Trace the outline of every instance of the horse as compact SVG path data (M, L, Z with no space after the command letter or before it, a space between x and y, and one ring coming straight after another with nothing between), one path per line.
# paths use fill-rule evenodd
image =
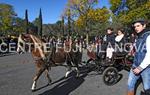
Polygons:
M34 60L35 60L35 64L37 68L37 71L35 77L33 79L33 83L31 89L32 91L36 90L36 85L37 81L43 72L45 72L46 76L48 80L48 81L50 85L52 81L48 73L51 67L58 66L64 66L63 63L65 63L68 65L64 65L67 67L67 71L65 77L68 77L69 73L72 71L72 67L74 66L76 71L77 72L76 77L79 77L79 68L78 63L79 65L79 59L83 58L82 57L82 51L81 53L78 49L76 52L72 50L74 49L72 48L74 43L73 42L69 45L70 46L71 50L70 48L71 51L66 51L64 47L59 47L59 48L55 45L49 47L45 47L51 49L49 51L45 51L44 48L46 45L45 44L42 40L35 36L31 34L20 34L18 38L17 51L18 53L25 52L31 52L32 55ZM68 45L66 46L67 47L68 47Z

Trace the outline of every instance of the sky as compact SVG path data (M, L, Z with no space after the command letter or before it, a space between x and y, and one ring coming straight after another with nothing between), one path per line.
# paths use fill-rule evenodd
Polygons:
M56 22L61 19L60 17L63 12L63 10L64 10L67 3L67 0L0 0L0 3L4 3L9 4L13 6L16 13L17 13L18 17L23 18L25 18L25 11L27 8L28 12L28 18L30 22L31 20L31 22L36 19L39 15L39 11L41 7L42 11L43 23L46 24L51 23L51 24ZM101 8L101 7L105 6L109 8L110 6L109 2L108 1L110 0L99 0L99 4L96 6Z

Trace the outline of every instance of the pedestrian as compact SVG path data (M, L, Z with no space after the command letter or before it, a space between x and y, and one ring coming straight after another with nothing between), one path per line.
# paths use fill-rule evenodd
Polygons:
M137 37L135 43L135 52L134 59L131 70L130 71L128 81L128 90L127 95L135 95L135 86L137 82L137 81L141 76L142 80L142 81L144 89L145 94L143 95L150 95L150 57L149 59L150 55L150 30L149 32L146 28L146 22L143 20L138 20L133 23L133 25L134 29L137 35Z

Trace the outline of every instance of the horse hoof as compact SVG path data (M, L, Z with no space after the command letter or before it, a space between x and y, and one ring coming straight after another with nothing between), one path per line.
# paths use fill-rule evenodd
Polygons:
M65 79L69 78L67 77L69 76L65 76Z
M36 89L32 89L31 87L31 91L34 92L36 91Z
M47 86L50 85L52 85L52 82L48 82Z
M79 78L79 75L74 76L77 78Z
M50 80L49 79L48 84L51 84L52 82L52 80Z
M65 77L65 78L69 78L68 77L71 72L72 71L67 71Z

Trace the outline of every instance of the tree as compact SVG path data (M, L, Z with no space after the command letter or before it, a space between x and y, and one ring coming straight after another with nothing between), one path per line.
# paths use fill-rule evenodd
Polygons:
M110 8L113 13L117 13L115 12L120 11L118 9L121 4L122 0L109 0L111 5L111 7Z
M34 23L29 22L28 26L30 31L28 32L30 33L38 36L37 31L38 31L38 27L33 24Z
M25 13L25 22L26 32L28 35L29 31L29 27L28 23L29 25L28 18L28 10L26 8Z
M114 14L116 12L114 11L119 11L119 7L122 5L124 5L123 7L126 7L126 10L124 10L124 8L121 9L123 10L120 10L119 14L116 15L116 16L122 24L126 26L131 25L131 24L134 20L142 18L143 19L149 20L150 18L150 2L149 0L117 0L119 4L118 3L117 7L114 8L115 4L111 2L112 1L116 1L114 0L110 0L111 6L111 9ZM119 2L121 1L121 2L120 4ZM124 1L125 1L127 2L122 2Z
M40 17L36 18L34 18L36 19L32 22L36 28L36 33L34 34L39 35L39 27L40 23L39 20L40 22L39 18Z
M61 24L62 34L64 35L65 28L64 23L64 16L62 16L62 20Z
M39 28L39 33L42 38L43 33L42 35L42 12L40 8L39 20L39 25L40 23Z
M67 12L69 12L66 14L70 14L70 17L71 15L73 19L77 19L81 17L82 18L83 17L85 22L86 23L84 23L86 27L84 28L89 28L87 26L89 18L88 17L88 12L94 8L94 7L98 2L98 0L68 0L68 8Z
M44 24L43 27L43 32L44 30L43 34L49 36L47 35L52 36L57 36L55 35L59 36L62 35L62 30L61 32L62 28L62 20L58 20L56 23L52 24ZM64 27L65 27L65 26L64 25Z
M40 8L39 15L32 23L34 24L34 27L36 27L37 32L36 30L37 33L36 34L41 37L42 37L43 33L42 31L43 29L42 14L42 10Z
M39 17L35 18L35 19L32 23L36 26L40 25L39 24Z
M24 32L25 33L26 32L25 29L26 29L25 24L25 20L21 19L23 18L16 17L15 19L14 17L13 26L13 30L14 34L18 34L17 35Z
M85 15L89 9L93 9L96 4L98 4L98 0L68 0L68 7L72 13L72 15L76 16L77 17L82 16L80 15Z
M68 13L68 30L70 36L71 34L71 13L69 8Z
M98 23L104 23L108 21L110 17L110 14L107 8L103 7L105 8L100 9L100 8L95 9L91 9L86 13L88 14L79 17L76 21L76 25L79 27L87 27L85 26L86 24L86 19L87 19L89 24L91 25L95 24L94 25ZM87 16L87 17L84 16L88 15Z
M16 16L16 14L14 10L12 5L1 3L0 4L0 30L2 33L3 34L7 34L11 32L13 27L12 28L13 24L13 20Z
M88 27L89 29L88 25L89 21L88 23L88 18L87 13L89 10L94 8L94 7L98 2L98 0L68 0L68 2L66 10L64 13L67 17L69 12L70 16L70 18L74 21L80 17L83 17L84 15L85 19L84 18L85 22L84 24L86 25L84 25L85 27L84 26L86 33L87 31L86 39L87 37L87 44L88 42L88 34L89 30Z

